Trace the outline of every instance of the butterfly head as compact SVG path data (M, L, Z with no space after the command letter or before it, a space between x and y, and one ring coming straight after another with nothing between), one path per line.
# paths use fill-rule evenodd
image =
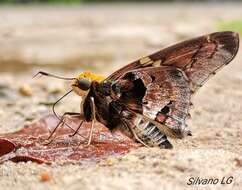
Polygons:
M73 80L72 85L73 91L77 94L81 96L86 95L89 90L93 81L95 81L99 83L105 79L103 76L99 75L89 72L84 72L80 74L74 79Z

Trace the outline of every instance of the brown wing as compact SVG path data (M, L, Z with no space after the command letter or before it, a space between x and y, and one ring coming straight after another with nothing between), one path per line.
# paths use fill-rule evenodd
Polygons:
M110 80L115 81L127 72L135 69L151 67L158 67L163 65L176 67L184 71L186 75L190 82L190 86L192 90L195 90L203 84L209 77L209 76L214 74L218 69L227 64L233 59L237 52L239 47L239 37L237 33L231 32L218 32L188 40L169 47L155 53L146 57L144 57L120 69L109 76L106 80Z
M119 70L106 79L114 81L112 88L117 100L121 102L131 110L143 115L147 119L158 127L165 135L176 137L181 137L188 133L186 127L185 120L189 113L190 102L191 94L222 66L229 63L237 53L239 45L239 39L238 34L231 32L219 32L189 40L167 48L163 50L134 62Z
M117 100L128 107L131 110L143 115L145 120L147 119L159 128L162 133L163 131L166 135L179 138L183 137L186 132L186 127L185 120L189 113L188 113L190 105L191 91L189 87L189 84L186 78L180 70L173 67L165 66L161 66L156 68L147 68L134 70L125 74L124 76L120 78L113 84L112 88L116 97L113 98Z

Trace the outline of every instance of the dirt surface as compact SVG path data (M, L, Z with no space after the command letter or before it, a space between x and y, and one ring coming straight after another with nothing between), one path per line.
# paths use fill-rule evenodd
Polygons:
M15 131L51 112L50 105L68 89L68 83L52 79L32 79L33 74L40 69L64 76L72 76L86 69L106 75L118 68L140 57L156 51L169 44L194 36L216 31L216 24L221 20L227 20L241 18L242 14L242 4L152 4L134 5L92 5L77 7L0 7L0 108L0 133ZM99 163L69 164L38 165L30 162L17 164L10 162L0 165L0 189L117 189L238 189L242 188L242 100L242 54L240 50L235 60L220 72L203 87L196 95L193 100L194 107L191 113L192 118L188 122L189 126L193 132L193 136L182 140L171 140L174 146L173 150L161 150L157 148L139 148L120 158L110 158ZM227 178L233 175L233 183L225 185L187 185L189 178L218 178L220 183L223 177ZM71 111L78 111L80 99L75 94L65 99L58 107L58 112Z

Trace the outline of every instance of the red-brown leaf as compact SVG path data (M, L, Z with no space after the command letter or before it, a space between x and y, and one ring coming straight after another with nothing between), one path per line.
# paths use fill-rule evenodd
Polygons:
M11 133L0 135L0 162L11 160L15 162L24 161L33 161L39 163L51 163L55 161L67 162L80 161L84 161L89 160L94 162L112 155L115 156L128 152L130 149L139 147L139 145L118 131L111 133L106 127L99 123L96 123L94 127L93 137L91 145L86 146L87 141L84 137L88 136L91 124L87 123L83 124L78 134L73 137L68 136L74 132L66 126L59 128L55 134L52 142L48 145L44 144L46 139L57 124L58 120L55 116L50 115L31 125L26 127L19 131ZM76 129L81 120L77 118L69 118L67 121L68 125Z

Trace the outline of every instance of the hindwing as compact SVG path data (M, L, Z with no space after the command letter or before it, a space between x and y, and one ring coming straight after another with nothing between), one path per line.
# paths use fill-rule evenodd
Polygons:
M173 137L177 137L181 138L186 130L185 118L190 114L188 113L190 105L191 92L188 81L181 71L173 67L162 66L155 68L150 68L138 69L127 73L113 84L112 89L115 95L114 99L116 99L120 102L125 105L131 110L141 114L149 120L158 126L165 134Z

